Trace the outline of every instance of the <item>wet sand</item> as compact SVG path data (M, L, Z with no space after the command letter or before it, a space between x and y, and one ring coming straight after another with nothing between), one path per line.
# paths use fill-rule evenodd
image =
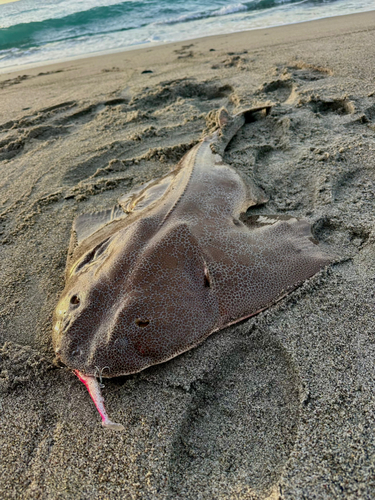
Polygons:
M375 496L375 366L374 361L375 193L375 12L282 27L220 36L61 63L0 76L0 261L0 405L0 497L4 499L234 499L371 498ZM224 105L231 113L266 102L274 105L270 116L246 125L229 144L224 160L252 177L271 199L255 213L287 214L308 219L323 249L337 256L334 263L270 309L241 324L216 333L197 348L165 364L150 368L139 374L105 382L104 394L110 416L125 426L123 434L102 430L99 416L82 383L67 369L54 366L51 339L51 316L64 284L64 271L72 221L77 214L109 208L128 190L169 171L201 136L209 112Z

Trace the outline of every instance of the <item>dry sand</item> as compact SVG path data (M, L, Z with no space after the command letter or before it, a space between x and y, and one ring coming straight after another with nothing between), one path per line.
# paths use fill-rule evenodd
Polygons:
M1 425L0 430L0 499L276 499L375 498L374 372L375 188L375 12L277 28L208 38L52 65L0 76L0 241L1 245L0 350ZM200 137L208 112L224 105L232 112L267 101L275 104L271 116L245 126L230 143L225 160L253 177L271 198L257 213L284 213L308 218L323 248L337 255L336 262L274 307L248 321L215 334L193 351L137 375L107 381L104 393L110 415L127 428L123 434L102 430L100 419L83 385L69 370L52 365L51 315L63 286L63 274L72 221L77 214L107 208L129 189L167 172Z

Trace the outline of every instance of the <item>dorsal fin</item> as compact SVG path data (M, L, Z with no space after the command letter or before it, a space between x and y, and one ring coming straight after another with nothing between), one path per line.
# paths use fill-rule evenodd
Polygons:
M259 114L267 116L271 112L272 106L270 103L242 111L232 116L228 112L224 107L218 110L216 117L216 121L218 129L217 131L213 133L210 139L211 145L213 152L223 156L225 150L230 141L233 137L244 124L256 120Z

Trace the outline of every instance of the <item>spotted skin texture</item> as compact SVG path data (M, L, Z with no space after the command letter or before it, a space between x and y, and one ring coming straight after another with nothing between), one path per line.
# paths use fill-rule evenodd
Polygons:
M246 114L230 117L223 108L218 114L218 130L204 139L185 155L173 172L120 200L120 206L104 212L79 216L74 223L66 273L66 285L54 315L53 341L57 357L70 368L85 376L113 377L138 372L152 365L166 361L200 343L210 334L267 308L330 262L331 258L320 250L312 238L309 223L291 217L265 216L245 217L248 207L267 201L264 193L223 161L220 155L231 138L244 123Z

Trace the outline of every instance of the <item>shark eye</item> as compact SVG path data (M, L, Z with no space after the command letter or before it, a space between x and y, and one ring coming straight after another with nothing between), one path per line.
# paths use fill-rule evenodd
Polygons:
M79 299L78 295L73 295L70 300L70 303L74 305L79 305L80 303L80 297Z
M150 322L150 320L146 319L139 319L139 318L135 320L135 323L138 327L143 328L148 326Z

